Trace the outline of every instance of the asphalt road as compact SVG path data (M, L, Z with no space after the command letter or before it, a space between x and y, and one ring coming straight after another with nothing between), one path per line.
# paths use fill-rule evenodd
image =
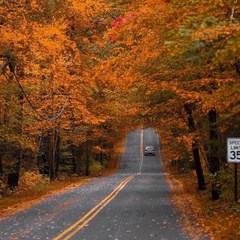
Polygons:
M131 131L126 138L125 149L122 159L122 163L118 172L111 176L96 179L80 187L75 188L62 194L55 195L23 211L1 221L0 222L0 239L8 240L13 239L49 239L104 240L110 239L117 240L145 240L152 239L165 240L192 239L183 233L181 224L178 220L180 216L176 210L174 209L169 196L169 188L165 180L160 158L160 152L161 146L159 142L159 137L151 128L141 130ZM157 149L156 156L144 156L143 149L147 145L152 145Z

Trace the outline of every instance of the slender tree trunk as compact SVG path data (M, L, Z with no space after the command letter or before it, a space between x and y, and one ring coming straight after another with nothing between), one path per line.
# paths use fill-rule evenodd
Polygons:
M54 150L55 142L55 133L53 129L49 135L49 144L48 153L49 169L49 173L50 181L54 180L55 178L55 148Z
M73 154L72 161L72 172L73 174L77 174L77 164L75 156Z
M195 140L192 144L192 150L194 158L195 166L198 182L198 189L201 190L206 190L206 184L204 178L203 172L202 170L200 158L199 153L199 149L198 144Z
M20 174L20 170L22 158L22 151L21 147L11 146L11 155L13 160L14 158L14 166L10 172L8 176L8 183L9 187L13 190L16 187L18 187L19 176ZM22 137L22 120L23 114L22 110L23 104L23 94L20 92L17 96L15 95L9 94L6 99L6 103L13 103L11 102L17 98L19 105L19 107L15 113L12 122L16 121L16 123L10 125L11 129L15 132L16 135L20 135L17 137ZM10 87L14 78L18 81L18 77L16 76L15 69L15 61L14 57L11 57L11 60L9 57L9 61L8 65L10 73L9 77L8 78L8 83ZM10 123L10 119L9 114L8 105L6 104L6 116L5 121L8 125Z
M71 148L72 160L72 174L77 174L77 165L76 156L75 158L76 153L75 146L73 145L71 145L70 150Z
M201 190L206 190L206 186L204 177L201 164L199 153L199 150L197 141L193 140L192 146L192 150L194 159L196 172L198 181L198 189ZM184 107L187 114L188 120L188 126L190 131L193 132L196 130L194 119L192 113L192 105L190 104L185 104Z
M218 146L217 148L216 140L218 139L216 121L216 111L215 109L211 109L208 114L209 116L210 134L210 147L209 164L209 169L210 173L214 174L218 172L219 170L219 160L217 156Z
M19 123L20 124L16 126L16 132L18 132L20 137L22 138L22 127L23 111L23 98L24 98L22 93L19 93L18 95L18 99L20 107L17 118L18 118ZM18 175L19 178L20 174L21 164L23 160L23 152L22 148L20 148L16 151L18 152L17 159L18 159L16 168L16 172ZM16 78L16 75L15 76Z
M58 177L59 169L59 158L60 152L59 154L60 139L59 133L57 130L55 133L56 137L55 138L55 149L54 147L55 155L55 177Z
M100 164L103 165L103 154L101 150L100 155Z
M3 165L2 165L2 156L0 155L0 180L3 177ZM0 153L1 154L1 153Z
M220 187L218 183L217 177L217 173L219 170L219 159L217 155L218 148L216 140L218 139L217 128L216 121L217 117L216 110L214 107L213 109L209 111L208 115L209 117L210 133L210 153L208 158L209 164L209 172L214 175L215 180L212 184L212 199L215 200L219 199L220 197Z
M87 138L86 143L86 176L89 176L89 141Z

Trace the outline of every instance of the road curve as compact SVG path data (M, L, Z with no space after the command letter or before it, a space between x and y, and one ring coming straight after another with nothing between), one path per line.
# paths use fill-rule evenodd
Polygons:
M164 240L191 239L187 234L183 232L182 226L178 220L180 217L178 212L174 209L169 196L169 188L165 180L160 158L160 153L161 147L159 141L159 136L150 128L130 132L126 138L125 149L119 171L115 174L111 176L96 179L82 186L73 189L64 193L55 195L27 209L1 221L0 222L0 240L21 239L52 239L56 240L65 239L88 240L105 240L109 239L118 240L144 240L153 239ZM155 147L157 151L156 156L143 156L143 148L147 145L151 145Z

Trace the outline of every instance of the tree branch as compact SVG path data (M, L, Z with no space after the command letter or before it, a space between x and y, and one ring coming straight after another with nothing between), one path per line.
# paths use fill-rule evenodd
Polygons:
M111 13L110 11L108 12L111 17L115 19L116 19L116 18L113 13Z
M235 4L232 8L231 11L230 20L230 24L232 24L234 16L235 10L236 5L237 7L238 1L239 0L236 0Z
M5 69L9 64L9 60L8 59L4 61L2 65L0 65L0 74L2 74L5 70Z

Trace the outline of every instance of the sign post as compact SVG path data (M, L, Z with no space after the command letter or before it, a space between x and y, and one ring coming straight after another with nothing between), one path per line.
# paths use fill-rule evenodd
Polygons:
M238 202L238 192L237 175L238 170L237 165L237 163L240 163L240 138L228 138L227 141L227 151L228 149L227 156L227 161L230 163L235 163L235 201Z
M238 202L238 187L237 178L238 180L237 173L237 163L235 163L235 202Z

